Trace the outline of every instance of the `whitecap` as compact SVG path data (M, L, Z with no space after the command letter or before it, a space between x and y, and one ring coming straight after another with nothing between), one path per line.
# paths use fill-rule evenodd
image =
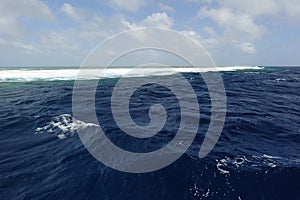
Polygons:
M81 72L80 69L36 69L32 68L16 69L6 69L0 69L0 82L21 82L44 81L52 81L75 80L98 80L100 76L98 69L85 69ZM171 75L175 73L193 73L202 72L225 71L229 71L252 70L259 70L264 69L264 67L252 66L228 66L226 67L196 67L198 68L190 67L172 67L172 70L150 67L141 68L132 72L130 71L134 68L110 68L106 69L104 74L100 77L105 78L132 77L158 76Z
M52 118L52 120L48 124L42 127L37 127L35 130L35 134L44 133L42 132L54 133L54 135L60 139L64 139L68 137L68 136L72 136L79 128L96 127L99 127L99 125L92 123L87 123L76 119L70 115L68 114L63 114Z
M286 81L286 79L284 78L277 78L276 81Z

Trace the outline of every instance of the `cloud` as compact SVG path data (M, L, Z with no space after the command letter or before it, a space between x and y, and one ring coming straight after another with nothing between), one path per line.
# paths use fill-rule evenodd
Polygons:
M1 59L6 59L8 63L15 57L15 53L22 57L24 62L31 59L33 64L37 60L54 63L64 59L65 63L75 61L75 56L80 65L81 58L85 56L90 49L100 42L113 35L129 29L141 27L158 27L176 29L198 41L211 52L213 56L218 58L221 64L225 62L231 63L244 62L253 63L255 57L263 56L267 53L257 54L262 51L258 48L273 48L270 52L282 51L281 47L276 49L276 44L283 43L290 45L285 52L296 52L297 34L300 16L300 0L263 0L242 0L184 0L185 4L173 2L159 1L154 3L148 0L106 0L105 3L91 4L100 8L92 7L88 4L84 5L69 1L65 1L58 5L54 2L41 0L18 0L17 2L8 0L0 0L0 47ZM183 11L190 9L191 13L186 16L178 15ZM189 18L190 14L195 15L194 9L198 9L197 17ZM165 42L158 38L156 42ZM70 23L68 19L72 20L76 23ZM129 45L129 41L121 41ZM153 8L159 10L154 12ZM139 38L143 38L142 33ZM281 30L278 34L279 27ZM54 57L58 59L50 59Z
M186 2L199 3L211 4L213 1L214 0L185 0Z
M17 2L8 0L0 0L0 32L8 35L17 36L22 36L24 27L20 21L20 19L34 19L46 21L51 22L55 22L55 17L48 5L41 1L37 0L21 0Z
M209 37L205 38L201 36L198 32L189 30L188 31L184 30L179 32L182 33L191 38L201 45L204 49L209 50L207 49L215 48L217 44L218 46L219 41L215 38L213 37Z
M84 19L84 15L83 11L74 7L71 4L65 3L61 6L60 10L69 17L73 20L79 22L83 20Z
M85 40L86 43L94 44L109 37L114 34L124 31L128 27L124 25L122 21L124 17L120 15L116 15L106 16L101 13L93 11L95 10L81 8L67 3L65 3L60 7L60 11L66 15L69 18L77 22L76 27L76 32L73 28L75 35L71 35L73 39L76 35L78 37L77 40Z
M212 27L206 26L202 29L207 33L207 34L211 36L215 36L216 35L215 31Z
M138 23L131 23L127 21L123 21L123 24L129 28L132 29L132 28L143 27L155 27L170 28L174 25L174 21L173 18L169 17L166 12L159 13L158 11L157 13L153 13L145 18L144 20Z
M246 53L248 53L252 54L256 53L256 49L253 43L249 42L235 42L237 47L242 51Z
M288 19L293 19L299 21L300 13L300 1L296 0L280 0L282 1L274 0L264 0L263 3L259 0L242 0L244 1L236 0L224 0L222 1L218 1L220 6L223 7L227 7L231 8L235 10L239 13L244 13L249 15L253 17L266 16L268 16L278 18L279 16L284 17Z
M300 13L300 1L296 0L284 0L286 1L282 1L283 7L285 11L287 17L289 17L289 18L294 20L298 23L299 23Z
M199 11L197 15L200 19L203 18L209 18L213 21L215 22L226 31L231 33L236 32L243 32L244 34L248 34L248 36L255 39L260 38L263 36L266 31L264 27L255 23L253 18L249 15L248 14L238 13L235 11L229 8L224 7L222 8L210 9L206 7L202 7Z
M30 19L38 19L48 21L52 21L56 20L54 15L48 6L44 2L37 0L26 0L28 1L22 0L18 1L17 3L13 1L7 0L1 0L0 3L0 16L3 17L11 18L22 17Z
M222 48L230 49L227 54L230 55L230 52L234 52L232 48L236 48L240 52L248 54L254 54L257 52L254 43L259 40L263 38L268 31L266 27L262 24L257 24L257 17L263 14L262 13L270 15L277 12L276 7L272 0L266 0L267 7L262 6L254 11L252 10L248 1L244 1L245 4L235 0L226 0L224 1L220 1L220 4L215 7L210 7L204 6L198 11L197 16L200 19L209 19L217 25L221 31L217 33L210 27L204 27L203 29L209 36L209 38L205 38L206 44L211 44L207 46L223 49Z
M14 17L23 17L33 19L39 19L49 21L54 21L55 17L48 5L43 2L44 1L36 0L21 0L17 2L12 1L8 0L1 0L0 3L0 14L1 16Z
M71 51L79 50L79 45L73 41L71 37L69 36L70 34L60 32L56 32L46 31L48 32L44 32L40 39L42 45L48 48L47 49L52 49L58 50L58 49L62 50Z
M242 0L244 1L236 0L223 0L225 1L220 1L220 3L221 7L225 7L230 8L234 10L238 13L241 14L243 13L253 17L257 16L266 15L274 15L279 13L281 8L281 7L277 0L264 0L263 3L259 0Z
M158 5L161 10L164 11L171 13L174 13L175 11L176 10L172 7L166 4L159 3Z
M117 9L119 9L134 12L138 11L139 9L147 4L147 1L145 0L125 0L127 1L121 0L109 0L109 4L113 7Z
M171 28L173 26L174 22L175 21L164 12L162 13L154 13L150 16L147 17L141 24L141 25L146 26L160 27Z
M0 37L0 46L11 47L18 49L21 49L26 50L27 53L30 53L33 49L34 51L34 47L32 45L23 43L24 42L14 41L2 39Z
M7 35L14 36L21 36L23 32L23 27L17 20L17 19L10 17L0 17L0 33L3 33Z
M263 39L268 34L273 34L269 25L271 23L276 25L282 23L283 20L288 23L299 23L300 13L300 1L296 0L284 0L280 1L274 0L265 0L262 2L259 0L216 0L211 4L207 4L202 6L197 13L197 17L202 20L209 19L217 25L218 32L216 33L211 31L204 27L203 30L214 38L219 43L212 42L215 48L229 48L227 55L231 54L235 51L231 48L235 48L241 52L248 54L254 54L258 51L255 46L256 42ZM193 0L191 1L204 2L200 0ZM209 40L209 38L204 38L204 40Z

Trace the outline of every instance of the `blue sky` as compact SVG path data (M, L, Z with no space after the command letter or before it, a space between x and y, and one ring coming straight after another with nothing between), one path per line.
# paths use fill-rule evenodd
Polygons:
M54 0L50 1L30 0L20 0L16 1L6 0L0 0L0 66L65 66L80 65L90 50L98 44L114 34L139 27L161 27L175 30L188 35L203 45L218 66L239 65L300 65L299 49L300 45L300 1L296 0L193 0L171 0L161 1L139 0L104 0L68 1Z

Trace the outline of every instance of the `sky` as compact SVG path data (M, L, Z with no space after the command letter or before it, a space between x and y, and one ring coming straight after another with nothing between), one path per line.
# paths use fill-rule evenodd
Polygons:
M180 0L151 1L147 0L99 0L71 1L53 0L49 1L33 0L0 0L0 66L79 66L91 50L97 45L108 38L123 31L130 30L141 27L160 27L175 30L192 38L204 47L218 66L248 65L271 66L300 66L300 60L300 0Z

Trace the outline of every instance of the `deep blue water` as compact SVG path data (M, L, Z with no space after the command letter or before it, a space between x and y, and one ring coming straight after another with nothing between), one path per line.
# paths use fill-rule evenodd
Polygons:
M142 174L133 174L121 172L107 167L92 157L84 147L74 127L70 126L75 121L72 117L72 99L73 81L0 82L0 199L162 199L290 199L299 199L300 159L300 68L266 68L262 70L227 72L221 72L225 87L227 98L227 116L221 137L210 154L202 159L198 159L198 153L210 120L210 100L207 88L199 75L191 73L183 74L197 93L201 109L201 116L198 133L191 147L174 163L160 170ZM96 94L96 110L99 121L107 136L117 145L129 151L144 152L156 150L167 144L175 135L180 122L178 101L170 90L159 85L149 84L140 88L133 94L130 104L130 113L136 124L143 125L149 123L148 111L151 104L160 103L164 105L168 114L167 122L162 131L152 139L136 139L123 134L114 121L110 107L110 97L117 79L104 79ZM90 81L86 81L87 87Z

